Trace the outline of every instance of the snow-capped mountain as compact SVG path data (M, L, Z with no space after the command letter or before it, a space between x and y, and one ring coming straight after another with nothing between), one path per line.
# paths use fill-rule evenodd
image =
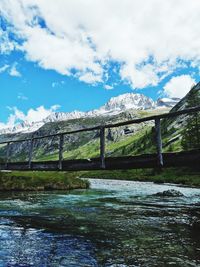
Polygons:
M67 120L76 119L80 118L85 117L86 113L87 112L78 111L74 111L72 112L54 112L43 120L44 123L59 121L63 121Z
M0 129L0 135L3 134L9 134L20 133L24 133L33 132L37 130L45 124L45 122L43 121L28 123L30 122L24 121L26 122L22 122L17 124L13 127L9 128L6 128Z
M180 98L159 98L157 101L156 105L158 106L156 107L174 107L180 100Z
M110 116L118 114L122 112L130 109L139 110L145 110L149 109L150 110L154 109L158 107L172 107L177 103L178 99L170 99L166 98L160 99L156 102L155 102L150 98L142 94L127 93L127 94L120 95L116 97L112 97L107 103L98 109L86 112L79 111L67 112L55 112L50 115L43 120L39 122L32 123L24 122L18 124L11 128L1 129L0 134L17 133L24 133L33 132L37 130L45 124L49 122L64 121L81 118L101 116Z
M155 108L155 104L153 100L150 98L146 96L141 94L128 93L116 97L112 97L105 105L100 108L100 111L105 111L103 112L110 111L117 111L121 112L129 109L142 110L147 109L151 109Z
M107 103L98 109L86 112L77 111L69 112L70 113L58 112L52 113L50 116L45 119L45 122L49 122L67 120L80 118L98 116L102 116L115 115L127 110L132 109L137 110L154 109L156 105L155 106L155 102L151 99L141 94L138 94L128 93L115 97L111 98Z

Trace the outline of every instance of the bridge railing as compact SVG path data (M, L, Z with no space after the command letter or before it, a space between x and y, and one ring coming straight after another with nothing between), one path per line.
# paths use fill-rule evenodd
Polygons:
M150 121L154 121L155 127L155 142L157 154L157 165L161 167L163 166L162 142L161 127L161 119L172 118L182 115L188 115L194 113L200 112L200 106L191 108L182 110L174 112L166 113L158 115L150 116L142 118L130 120L112 124L101 125L89 128L84 128L76 130L57 133L48 135L38 136L33 136L30 138L21 139L17 140L7 140L3 142L0 142L0 145L6 145L6 150L5 169L7 169L10 161L10 148L11 144L26 142L29 142L29 148L28 163L29 169L31 169L33 156L33 152L34 142L41 139L55 137L59 137L58 162L58 170L62 170L63 157L64 143L64 139L65 135L69 135L83 132L94 131L98 130L100 132L99 136L100 140L100 165L103 170L106 166L105 159L105 130L109 128L114 128L133 124L137 124Z

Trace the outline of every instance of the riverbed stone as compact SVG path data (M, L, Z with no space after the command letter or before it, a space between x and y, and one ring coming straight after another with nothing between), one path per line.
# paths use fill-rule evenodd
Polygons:
M177 190L171 189L167 190L164 190L166 191L156 193L155 196L168 197L183 197L184 195L184 194Z

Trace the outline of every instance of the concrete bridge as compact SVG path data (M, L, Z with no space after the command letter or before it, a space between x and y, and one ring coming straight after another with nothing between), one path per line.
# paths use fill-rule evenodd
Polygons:
M161 124L161 120L169 118L174 118L178 116L185 115L194 114L200 111L200 106L179 111L167 113L160 115L153 116L111 124L97 126L92 128L88 128L72 131L30 138L31 139L14 140L10 140L0 143L0 145L6 145L6 155L5 162L0 164L0 170L16 170L25 171L29 170L52 171L58 170L61 171L96 170L109 170L126 169L149 168L161 168L185 166L198 166L200 163L200 149L194 150L177 152L163 153L162 145ZM152 154L145 154L134 156L112 157L105 157L105 129L135 124L143 123L149 121L154 121L155 125L155 139L156 153ZM100 133L99 137L100 139L100 157L98 158L85 159L67 160L63 159L64 135L71 135L82 132L96 131L97 129ZM33 146L35 141L41 139L55 137L55 136L59 137L59 159L56 161L32 161L33 153ZM29 156L27 161L23 162L14 162L10 161L10 145L14 143L26 142L29 142Z

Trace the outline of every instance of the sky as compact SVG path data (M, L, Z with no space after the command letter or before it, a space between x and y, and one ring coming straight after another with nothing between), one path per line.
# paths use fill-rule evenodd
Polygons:
M147 0L49 0L0 0L0 129L14 126L17 122L26 121L30 123L42 120L53 112L59 111L68 112L75 110L87 111L100 107L112 97L131 92L145 94L155 100L160 97L183 97L195 83L199 82L200 64L200 1L196 0Z

